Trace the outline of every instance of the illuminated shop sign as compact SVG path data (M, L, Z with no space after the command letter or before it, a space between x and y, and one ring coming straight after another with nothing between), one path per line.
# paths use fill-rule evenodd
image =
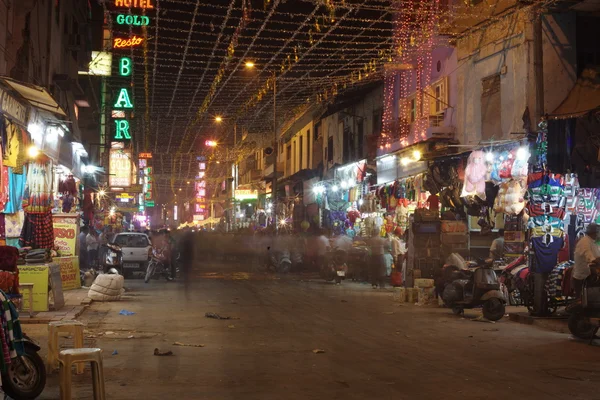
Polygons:
M131 152L127 150L117 149L110 149L109 158L109 186L122 188L131 186L132 173Z
M119 61L119 72L120 76L130 76L132 72L131 65L132 63L131 58L127 57L121 57Z
M115 133L113 139L116 140L129 140L131 139L131 135L129 129L130 128L129 121L120 119L114 121L115 123Z
M152 0L115 0L114 4L117 7L140 8L145 9L154 9L154 5L152 4Z
M119 49L120 48L125 48L138 46L143 42L143 38L134 35L133 37L129 38L114 38L113 41L113 48Z
M141 154L140 152L138 158L143 159L151 159L152 157L152 153L150 152L142 152Z
M125 108L129 109L133 108L133 104L132 104L128 93L127 88L121 88L117 99L114 104L114 108Z
M122 25L145 26L149 25L150 20L149 17L145 16L132 15L118 14L115 20L117 24Z
M240 200L253 200L258 198L258 192L255 190L236 189L235 194L235 199Z

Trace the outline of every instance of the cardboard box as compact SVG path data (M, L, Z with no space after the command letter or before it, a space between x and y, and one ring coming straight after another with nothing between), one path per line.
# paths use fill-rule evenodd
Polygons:
M418 301L418 289L416 288L406 288L407 296L407 302L410 303L414 304L415 303Z
M437 304L436 296L435 296L434 292L434 288L418 288L418 304L421 305L433 305Z
M417 288L433 288L434 286L434 280L432 279L428 279L420 278L414 280L414 287Z
M402 287L395 287L393 291L393 301L401 303L405 303L407 299L407 292L406 288Z

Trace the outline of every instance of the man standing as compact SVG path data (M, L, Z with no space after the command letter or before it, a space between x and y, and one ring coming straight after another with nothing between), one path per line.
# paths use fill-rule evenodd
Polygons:
M99 244L96 231L92 226L86 236L86 240L89 262L89 266L93 268L96 264L98 256L98 252Z
M375 233L369 241L369 246L371 251L370 268L370 278L373 289L380 288L384 288L384 281L386 272L385 270L384 247L386 244L385 239L381 238L378 233Z
M589 264L596 262L600 262L600 248L596 242L598 231L598 225L594 223L590 223L587 227L584 236L577 242L574 255L574 264L572 276L576 299L581 298L582 290L584 281L591 273Z
M501 229L498 231L499 237L495 239L494 240L491 245L490 250L489 258L493 260L501 259L504 255L504 229Z

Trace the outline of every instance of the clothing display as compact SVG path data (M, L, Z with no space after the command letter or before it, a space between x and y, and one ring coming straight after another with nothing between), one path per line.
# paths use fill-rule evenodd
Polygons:
M52 160L31 162L27 170L26 185L23 201L23 208L28 214L39 213L44 213L50 211L53 207L52 184L53 180L52 165Z
M557 264L558 254L564 243L564 239L561 237L554 236L547 234L547 235L531 238L531 242L532 250L535 256L533 260L531 260L532 264L532 271L536 272L545 273L551 272Z
M563 290L563 282L565 278L566 274L566 270L571 268L574 263L570 261L566 261L557 265L550 273L546 282L546 287L545 287L549 297L557 298L563 296L568 295L568 292L564 293Z
M52 215L50 211L43 213L32 214L26 213L25 219L21 233L19 242L21 246L28 246L34 248L40 248L45 249L54 247L54 236L52 219Z

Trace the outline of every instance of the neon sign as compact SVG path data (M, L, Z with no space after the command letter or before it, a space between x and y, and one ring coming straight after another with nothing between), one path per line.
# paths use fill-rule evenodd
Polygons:
M115 0L115 6L120 7L138 8L149 9L154 9L154 7L151 1L152 0Z
M130 100L128 92L126 88L121 88L117 100L115 101L114 108L133 108L133 105Z
M119 61L119 72L120 76L130 76L132 72L131 65L132 62L130 58L126 57L122 57Z
M149 17L145 16L132 15L118 14L116 18L117 24L122 25L145 26L149 25L150 21Z
M113 47L116 48L121 48L132 47L140 45L143 41L143 38L134 35L132 38L114 38L113 43Z
M114 140L129 140L131 139L131 135L129 131L130 126L129 125L129 121L125 120L115 120L115 131Z
M131 164L131 154L129 151L117 149L111 149L109 155L109 186L113 187L129 187L131 184L131 175L132 171Z

